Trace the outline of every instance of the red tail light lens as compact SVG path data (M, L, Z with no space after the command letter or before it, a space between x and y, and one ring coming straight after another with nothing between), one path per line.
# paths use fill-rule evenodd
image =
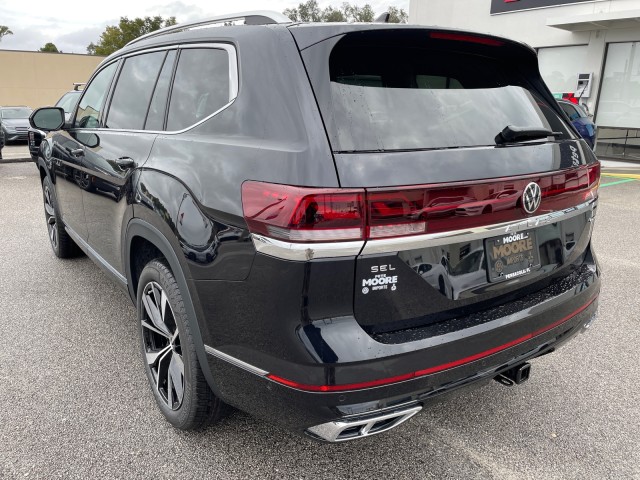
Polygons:
M315 189L248 181L242 185L242 199L244 215L251 232L292 242L322 242L360 240L364 237L365 222L364 207L364 189Z
M391 189L352 189L299 187L251 181L245 182L242 187L243 212L251 232L290 242L332 242L387 238L453 231L512 221L518 221L529 216L553 212L575 206L594 196L599 184L600 166L599 162L549 174L493 179L472 182L402 187ZM533 181L541 187L542 201L536 212L529 214L524 213L521 199L526 186Z
M598 188L601 174L601 165L599 161L595 163L588 166L588 172L589 186L592 187L594 186Z
M369 192L367 196L368 210L368 238L374 239L379 238L421 234L426 232L426 221L424 213L426 193L425 189L413 190L385 191L379 192L375 191Z
M481 44L491 46L503 46L504 42L494 38L450 32L430 32L429 37L435 39L468 42Z

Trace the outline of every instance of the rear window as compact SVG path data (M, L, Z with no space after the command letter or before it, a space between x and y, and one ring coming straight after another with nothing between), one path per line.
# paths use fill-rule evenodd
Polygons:
M510 62L468 50L466 42L429 41L428 31L350 33L336 43L328 58L328 76L313 79L316 94L327 96L320 104L329 127L332 146L335 151L382 151L449 148L495 145L494 137L508 125L526 127L541 127L568 134L566 126L555 112L533 92L526 79ZM503 47L483 47L497 51Z

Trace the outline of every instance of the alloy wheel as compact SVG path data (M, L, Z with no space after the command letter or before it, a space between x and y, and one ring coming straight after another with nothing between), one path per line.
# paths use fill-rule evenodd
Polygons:
M52 198L52 194L50 189L48 185L45 185L43 195L44 193L44 203L45 213L50 241L54 249L56 249L58 245L58 235L56 217L56 213L54 205Z
M184 397L184 366L178 326L168 298L162 287L156 282L150 282L144 287L142 299L144 309L141 320L143 344L147 363L150 369L155 387L160 397L171 410L176 410L180 408Z

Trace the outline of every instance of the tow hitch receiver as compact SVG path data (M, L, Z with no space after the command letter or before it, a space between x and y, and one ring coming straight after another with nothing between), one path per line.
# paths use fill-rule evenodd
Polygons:
M521 384L528 380L530 376L531 366L529 363L524 363L503 372L493 379L506 386L520 385Z

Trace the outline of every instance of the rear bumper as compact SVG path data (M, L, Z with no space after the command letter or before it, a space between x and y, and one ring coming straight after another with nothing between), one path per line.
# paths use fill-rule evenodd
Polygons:
M437 335L416 331L411 332L409 337L417 340L393 343L393 339L374 339L365 332L352 317L312 323L312 329L301 328L296 331L298 344L290 347L310 351L317 361L304 364L287 361L284 352L282 358L262 356L255 351L238 346L207 348L209 365L216 383L215 390L225 401L256 416L301 433L321 439L308 429L330 422L363 420L396 410L423 406L446 393L491 379L501 372L526 361L552 351L588 326L597 310L600 276L596 263L585 262L581 273L562 285L549 287L550 291L536 293L523 300L506 315L498 316L482 312L490 320L473 323L469 327ZM340 359L329 363L328 358Z

